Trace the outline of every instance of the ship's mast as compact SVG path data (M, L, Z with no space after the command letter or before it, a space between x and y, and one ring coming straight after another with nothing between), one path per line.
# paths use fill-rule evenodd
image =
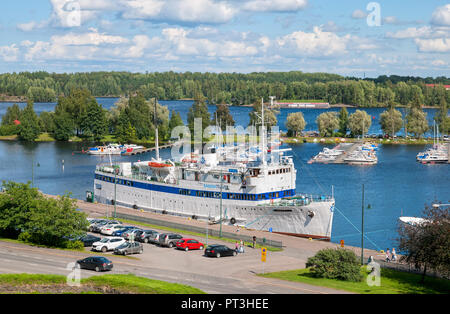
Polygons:
M262 141L262 160L263 166L265 169L266 165L266 155L265 136L265 125L264 106L264 101L262 97L262 117L261 115L262 121L262 131L261 129L262 135L261 133Z
M154 101L154 115L155 133L155 140L156 154L156 158L159 162L160 159L159 150L159 136L158 132L157 115L157 101L155 96Z

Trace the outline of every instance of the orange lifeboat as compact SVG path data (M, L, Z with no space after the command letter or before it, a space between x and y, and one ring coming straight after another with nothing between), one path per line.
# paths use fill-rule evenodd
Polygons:
M149 161L148 166L155 168L163 168L172 167L172 165L164 163L154 162L150 162Z

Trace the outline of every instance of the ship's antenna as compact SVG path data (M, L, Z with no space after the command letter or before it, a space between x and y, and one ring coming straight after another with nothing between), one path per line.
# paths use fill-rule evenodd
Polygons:
M154 107L155 113L154 111L154 116L155 132L156 130L155 137L156 154L156 158L159 162L160 159L159 152L159 136L158 132L157 115L157 100L155 96L154 101Z
M262 138L262 161L264 168L266 165L266 160L265 156L266 152L265 141L265 124L264 107L264 101L262 97L262 136L261 134Z

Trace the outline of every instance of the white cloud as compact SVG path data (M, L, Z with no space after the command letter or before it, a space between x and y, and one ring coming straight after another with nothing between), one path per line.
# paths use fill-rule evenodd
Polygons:
M206 38L199 38L195 36L191 37L192 30L188 30L181 28L167 28L162 31L163 35L168 42L170 42L175 52L180 55L182 55L216 57L238 57L253 56L257 54L267 41L263 37L262 41L257 41L256 43L248 42L244 40L239 41L235 41L224 39L218 36L219 39L214 40Z
M438 38L434 39L415 39L415 42L420 52L434 52L443 53L450 52L450 38Z
M251 0L247 2L242 5L244 10L259 12L293 12L297 11L302 10L308 5L308 0Z
M399 39L404 39L427 38L435 38L450 37L450 27L436 27L424 26L419 28L413 27L408 28L403 30L400 30L394 33L390 32L386 33L386 37L390 38Z
M322 31L319 27L314 27L313 33L308 33L300 31L294 32L278 39L277 42L278 46L287 54L306 56L318 56L316 57L324 56L341 55L347 53L347 45L351 39L350 35L340 37L334 33Z
M400 39L414 39L414 43L416 44L418 51L423 52L427 52L431 53L434 52L441 53L446 52L450 52L450 27L443 26L441 27L435 27L425 26L420 28L413 27L398 31L394 33L387 33L386 36L387 38Z
M17 27L18 29L23 31L26 32L30 31L36 28L38 24L38 23L32 21L28 23L18 24Z
M126 19L139 19L166 22L199 23L205 23L216 24L225 23L229 21L234 17L238 10L226 2L220 2L212 0L198 0L194 1L174 0L121 0L124 7L121 16Z
M367 17L368 15L367 13L361 10L358 9L354 11L353 12L351 16L353 19L363 19Z
M450 26L450 4L446 4L446 5L439 7L436 8L432 15L432 18L431 23L437 25Z
M420 28L412 27L402 30L400 30L394 33L390 32L386 33L386 37L390 38L401 39L415 38L422 37L428 37L432 36L433 32L432 28L428 26L425 26Z
M25 59L28 61L39 60L45 59L46 60L59 59L72 60L89 60L96 59L101 60L101 58L116 54L118 52L113 49L117 46L123 46L130 41L128 39L120 36L115 36L99 33L96 29L92 28L87 33L75 33L71 32L64 35L58 35L52 36L49 42L39 41L32 45L28 45L28 50L25 55Z
M59 36L54 36L50 39L54 42L56 42L61 45L73 45L77 46L84 45L95 45L95 46L107 44L121 44L126 43L129 41L126 37L107 35L103 33L99 33L97 29L93 28L90 28L88 33L79 33L81 34L73 33L69 33L65 35Z
M446 66L448 63L446 61L438 59L439 60L434 60L432 61L432 65L437 66Z
M8 62L18 61L19 48L17 48L15 44L13 44L9 46L0 46L0 58L4 60L2 61Z

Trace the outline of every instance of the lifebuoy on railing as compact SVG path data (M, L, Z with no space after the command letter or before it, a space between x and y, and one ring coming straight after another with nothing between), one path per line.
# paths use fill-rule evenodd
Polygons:
M234 217L230 219L230 222L233 226L236 222L236 219Z

